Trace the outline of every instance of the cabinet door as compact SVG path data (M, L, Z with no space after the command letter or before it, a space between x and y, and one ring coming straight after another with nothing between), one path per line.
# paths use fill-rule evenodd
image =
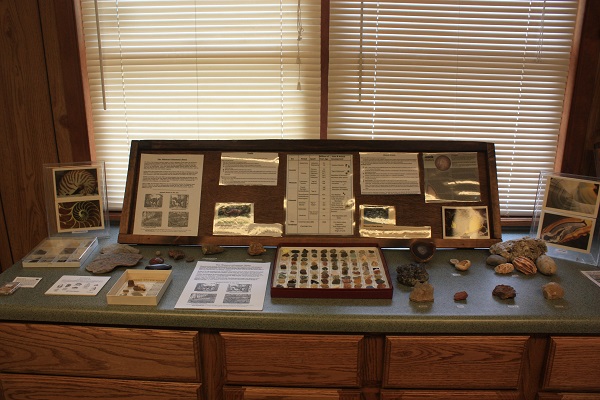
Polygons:
M197 332L141 329L34 324L2 323L0 327L0 372L21 373L33 373L45 375L59 375L89 377L101 377L123 379L141 379L190 382L200 382L200 369L196 360L197 350Z
M551 337L549 354L543 387L544 390L566 390L574 392L595 390L600 392L600 337Z
M597 394L591 393L540 393L538 396L538 400L600 400L600 393L595 393Z
M381 395L381 400L519 400L519 393L515 391L446 391L441 390L435 391L400 391L384 390Z
M138 381L109 379L56 377L33 375L0 374L0 382L3 392L3 400L29 400L33 399L56 400L112 400L116 399L139 400L199 400L200 384L149 381Z
M362 400L360 391L349 389L289 388L255 387L238 387L226 386L224 389L224 400L320 400Z
M407 337L387 337L386 342L383 386L387 388L427 389L518 389L523 354L528 338L524 336L487 337L483 336L451 336L417 337L409 336Z
M245 333L220 332L225 351L225 384L243 385L308 387L331 387L335 388L360 386L359 369L359 356L362 336L352 335L271 334Z

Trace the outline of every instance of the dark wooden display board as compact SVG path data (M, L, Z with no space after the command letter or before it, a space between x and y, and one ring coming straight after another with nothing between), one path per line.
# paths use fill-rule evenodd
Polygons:
M375 243L382 247L409 247L413 239L400 239L361 237L359 233L359 206L363 204L395 206L396 212L396 224L406 226L431 226L431 239L423 239L433 242L437 248L484 248L501 241L501 230L494 144L490 143L455 141L288 140L213 140L207 141L156 140L152 141L132 141L125 194L118 241L122 243L137 244L197 245L204 244L233 245L246 245L257 240L264 245L295 244L321 242L351 244ZM286 172L287 156L292 154L351 154L353 158L353 174L354 196L356 202L354 234L347 236L301 235L285 235L285 220ZM133 234L141 155L146 154L202 154L204 158L198 236L170 236ZM462 152L477 153L480 188L480 202L425 203L422 153L458 153ZM379 152L418 153L421 193L417 195L362 195L360 189L360 156L362 152ZM279 154L277 186L229 186L219 185L222 152L270 152ZM213 235L213 223L215 204L229 202L254 203L254 222L267 224L278 223L284 225L283 237L262 237ZM490 239L443 239L442 206L488 206Z

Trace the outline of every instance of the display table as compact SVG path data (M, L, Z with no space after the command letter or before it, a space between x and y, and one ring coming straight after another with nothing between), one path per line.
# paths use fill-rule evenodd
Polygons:
M171 283L158 306L107 305L106 294L124 271L121 267L108 274L112 277L97 296L49 296L44 294L62 275L89 275L84 268L24 268L18 263L0 275L1 284L22 276L43 277L35 288L22 288L10 296L0 297L0 378L5 399L49 399L116 398L123 395L130 399L429 399L567 399L600 399L600 288L580 272L597 267L557 259L558 273L554 276L514 274L500 277L486 263L487 249L439 249L427 266L435 293L434 303L410 303L410 289L396 284L392 300L324 299L273 299L267 289L263 311L226 311L173 309L196 263L166 259L173 267ZM197 260L242 261L273 261L274 247L261 256L248 256L245 247L229 247L219 255L203 256L200 247L190 246L182 249ZM392 280L396 281L396 266L413 261L407 249L384 249ZM564 300L545 300L541 287L552 280L566 288ZM516 299L500 300L491 294L497 284L509 284L517 290ZM169 246L138 245L144 258L136 268L142 268L158 249L166 255ZM448 261L453 258L472 260L473 266L466 272L458 272ZM453 301L453 294L465 290L469 294L467 301ZM111 238L101 239L100 246L116 242L116 227Z

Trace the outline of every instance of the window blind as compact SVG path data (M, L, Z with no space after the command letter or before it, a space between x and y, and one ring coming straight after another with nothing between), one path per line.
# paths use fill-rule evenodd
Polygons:
M540 171L553 170L562 115L578 1L506 1L502 0L460 1L355 1L331 0L328 137L334 139L366 139L475 140L495 143L501 211L502 216L532 216Z
M95 138L96 158L105 161L109 210L121 209L131 140L140 139L215 139L318 138L320 122L320 0L222 0L216 1L182 0L82 0L82 14Z

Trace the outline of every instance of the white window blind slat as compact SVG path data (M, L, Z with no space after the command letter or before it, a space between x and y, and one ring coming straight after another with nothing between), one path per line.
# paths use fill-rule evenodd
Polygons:
M219 139L318 138L320 132L320 0L302 0L299 13L298 0L223 0L212 2L193 0L97 0L102 56L100 61L94 0L82 0L82 14L97 158L106 162L109 210L121 209L131 140L142 139ZM103 88L105 93L106 109L103 104ZM299 23L302 30L299 42Z
M434 140L447 139L495 142L502 216L531 216L537 192L539 171L553 170L561 122L578 1L505 1L501 0L391 1L353 1L331 0L328 137L334 139Z

